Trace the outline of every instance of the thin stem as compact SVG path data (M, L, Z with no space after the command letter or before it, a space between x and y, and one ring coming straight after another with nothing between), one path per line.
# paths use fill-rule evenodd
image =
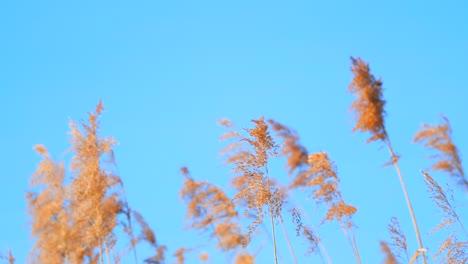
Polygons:
M347 238L349 243L350 243L358 263L361 264L361 261L357 246L355 241L354 234L352 234L352 231L347 229L341 221L340 220L340 224L344 233L346 238Z
M111 264L110 260L109 253L106 241L104 244L104 246L106 258L108 264Z
M276 243L275 232L274 223L274 219L273 210L271 207L272 203L271 198L272 200L271 196L270 183L268 171L268 164L265 164L265 170L267 177L267 186L268 190L270 193L269 209L271 222L272 230L273 243L274 251L274 256L275 264L278 264L277 256Z
M398 159L396 155L394 154L390 141L387 136L386 140L387 146L389 151L394 165L400 181L406 201L412 220L413 225L416 233L416 235L420 249L424 249L419 230L414 212L412 207L406 187L399 167L398 164ZM421 252L423 258L424 264L427 264L427 261L424 252Z
M288 245L290 253L294 263L297 264L297 261L295 256L294 251L292 247L291 242L287 233L284 223L282 219L280 219L282 229Z
M99 246L99 258L100 264L103 264L103 260L102 249L102 243L100 243Z
M290 192L290 197L292 197L294 201L296 209L297 207L302 215L304 215L306 219L310 229L316 233L318 232L315 229L311 219L307 212L305 211L301 205L297 200L296 196L295 196L294 192ZM329 256L325 247L320 239L319 240L317 244L318 244L320 252L319 253L322 259L322 263L323 262L323 258L325 258L327 263L330 264L332 264L332 262Z
M274 213L270 212L270 216L272 228L273 243L274 249L274 256L275 264L278 264L277 258L276 241L275 236L274 219L273 214Z

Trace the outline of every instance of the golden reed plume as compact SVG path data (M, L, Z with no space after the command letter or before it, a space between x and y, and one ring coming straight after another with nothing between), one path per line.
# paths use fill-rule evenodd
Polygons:
M436 155L431 157L437 160L431 167L431 169L436 170L444 171L457 180L458 183L464 187L465 191L468 191L468 182L465 177L463 168L461 163L461 159L457 148L452 139L452 132L449 120L444 116L442 116L442 124L438 125L433 125L423 124L421 130L417 132L414 138L414 142L422 143L425 147L433 149L437 151Z
M395 167L406 201L416 235L419 246L419 250L421 250L424 263L427 264L427 260L424 253L424 249L419 229L409 196L398 163L399 157L394 152L385 125L384 115L385 115L382 82L380 79L376 79L373 74L371 74L369 65L359 58L355 58L351 57L351 70L354 76L347 90L354 94L356 98L349 110L353 111L356 122L353 132L359 131L362 132L368 132L372 135L367 141L367 143L374 141L380 140L386 144L391 157L391 162Z

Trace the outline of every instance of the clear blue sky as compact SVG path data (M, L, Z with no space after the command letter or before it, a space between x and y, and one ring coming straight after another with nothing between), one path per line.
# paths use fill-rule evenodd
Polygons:
M181 166L188 166L193 176L227 187L231 169L222 165L218 152L224 145L217 140L224 130L216 125L218 119L228 117L240 127L250 126L249 120L263 116L274 119L296 129L310 152L326 150L338 166L342 193L345 199L359 209L353 221L358 225L357 242L364 263L378 263L383 259L378 241L390 238L386 228L391 216L398 216L407 235L410 251L416 250L414 234L399 183L392 167L380 167L390 158L380 144L364 144L367 135L351 134L353 124L348 108L354 98L345 91L351 79L349 56L358 56L369 62L374 74L383 78L388 112L386 126L395 149L402 156L401 165L423 234L423 238L432 254L436 252L439 237L425 235L439 222L418 170L431 164L425 157L430 153L410 141L422 122L435 123L442 112L451 120L455 141L463 154L468 152L468 124L466 120L468 41L468 4L464 1L281 1L19 1L2 1L0 5L0 111L2 115L0 142L1 191L0 196L0 252L10 247L20 263L24 263L31 245L24 195L28 189L28 180L40 159L31 148L36 144L45 144L55 159L69 161L67 136L69 119L80 121L102 98L105 108L102 120L102 134L114 137L120 144L114 149L120 175L123 179L130 204L142 214L154 229L160 243L169 246L168 256L181 246L190 247L200 244L195 232L184 230L185 207L178 195L183 180L178 171ZM329 224L318 229L334 263L347 263L354 256L337 224ZM295 245L300 264L320 259L303 257L305 241L295 238ZM271 245L267 243L256 263L272 263ZM318 224L321 216L311 200L302 203ZM281 263L291 263L283 238L279 236ZM280 181L288 182L280 160L274 174ZM461 212L466 210L466 196L457 191ZM212 253L212 264L225 259L218 253ZM188 256L187 263L197 263L197 251ZM434 173L435 178L445 183L446 174Z

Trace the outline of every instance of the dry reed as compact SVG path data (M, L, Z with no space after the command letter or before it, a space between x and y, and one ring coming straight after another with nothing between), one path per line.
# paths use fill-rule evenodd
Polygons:
M430 168L436 171L438 170L448 172L452 177L456 179L458 183L464 187L465 191L468 191L468 182L465 178L464 171L461 163L461 159L457 148L452 139L452 132L449 120L444 116L442 116L442 124L438 125L433 125L423 124L421 130L417 132L413 140L415 142L423 143L425 147L433 149L439 153L431 157L437 161Z
M189 170L185 167L180 170L185 177L184 186L180 191L180 195L187 203L187 218L191 223L189 227L195 229L203 231L210 231L210 236L218 239L217 247L225 251L233 250L241 246L243 241L246 239L241 233L241 228L237 222L238 215L231 201L221 189L207 182L203 182L196 181L190 177Z
M111 160L113 156L112 146L116 143L113 138L103 138L99 137L99 117L103 110L103 105L101 101L97 106L94 113L89 113L88 123L82 122L83 133L73 121L70 122L71 130L71 137L70 141L72 145L71 150L74 154L71 165L71 171L75 176L69 186L70 198L70 206L73 236L80 240L80 249L84 252L89 252L92 254L94 248L98 250L99 263L103 262L104 254L109 264L109 255L110 245L106 243L108 238L112 233L118 222L116 217L122 210L119 195L115 190L121 182L120 178L102 167L102 159L107 155ZM73 261L79 262L81 257L79 255L74 257Z
M397 217L392 217L389 226L388 224L388 229L390 233L391 237L391 242L392 240L391 246L396 256L397 257L401 259L404 252L405 260L408 261L408 254L406 237L401 228Z
M459 241L458 237L461 232L468 238L468 235L455 209L452 191L448 185L446 192L428 173L421 171L425 178L425 181L429 192L434 203L438 209L439 213L443 215L441 222L430 232L433 233L443 229L447 232L449 232L449 236L442 242L437 253L435 254L434 259L442 255L442 256L438 261L441 263L466 263L468 256L465 251L468 249L468 242ZM454 230L453 229L453 224L458 224L459 228ZM446 195L448 191L450 195Z
M30 187L34 190L29 192L26 196L28 203L28 211L31 221L31 233L35 240L35 244L31 251L31 258L42 263L57 263L64 262L72 256L76 254L76 250L79 246L73 233L70 225L71 217L69 209L66 206L67 193L63 186L65 178L65 171L63 163L55 163L51 158L45 147L41 145L38 145L34 148L43 159L38 165L36 172L31 176L30 183Z
M424 249L419 229L409 196L398 163L399 156L395 155L385 125L384 118L385 112L384 108L385 104L383 97L382 81L375 78L371 73L369 65L359 58L351 58L352 65L351 70L354 76L347 90L354 94L356 99L349 109L353 112L356 123L353 132L359 131L364 133L368 131L371 135L367 143L374 141L380 140L386 144L391 157L391 162L395 167L406 201L420 249ZM423 251L422 255L425 264L428 264Z
M390 248L387 243L386 243L382 241L381 240L380 244L382 252L385 254L385 258L383 264L398 264L397 260L395 256L392 252Z
M275 263L277 263L275 228L274 219L281 217L281 213L283 202L283 198L279 189L272 186L268 171L268 163L269 157L276 155L276 151L278 147L275 143L268 130L268 126L263 117L251 121L256 125L252 128L243 129L248 133L247 137L240 136L240 133L228 133L233 136L236 141L228 146L234 154L228 159L228 163L233 163L235 167L234 171L240 175L235 178L238 188L234 200L243 200L247 206L244 215L248 215L250 211L254 211L255 219L248 227L247 237L250 238L259 224L263 223L264 215L264 207L267 207L270 216L274 249L274 253ZM225 120L220 123L230 126L231 123ZM241 145L245 142L245 146Z

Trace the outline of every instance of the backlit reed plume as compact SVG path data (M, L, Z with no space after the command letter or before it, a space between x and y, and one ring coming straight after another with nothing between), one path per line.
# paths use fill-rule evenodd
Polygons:
M296 131L293 130L282 124L270 119L269 122L273 130L276 131L278 137L282 138L283 142L280 154L287 157L286 167L288 170L290 176L296 169L301 168L307 165L308 153L305 147L299 144L299 137Z
M279 154L287 159L285 167L288 171L289 176L297 174L292 185L301 186L305 186L307 179L307 171L309 167L308 160L308 151L299 141L300 139L298 133L294 130L280 123L270 119L269 122L272 128L276 132L276 136L281 140L280 142L281 150ZM302 225L301 216L297 208L292 208L292 220L296 227L296 234L298 237L301 233L310 245L307 255L313 252L319 253L322 258L322 254L324 254L329 264L331 262L321 241L316 231L311 227L307 227L301 232ZM290 194L291 189L288 185L287 190L283 192L285 197ZM308 215L303 210L302 213ZM320 251L316 250L320 247ZM290 253L294 256L293 252Z
M35 261L43 263L60 263L67 262L72 255L76 252L75 249L80 246L71 232L70 221L70 212L67 207L66 200L66 192L63 186L65 177L65 172L63 163L55 163L51 158L45 147L41 145L33 147L43 159L38 165L36 172L31 177L30 182L30 186L33 190L29 192L26 196L28 203L28 213L30 217L31 227L31 233L35 240L35 244L31 251L31 258Z
M379 140L386 140L387 134L384 123L384 108L385 102L383 99L383 94L382 81L375 78L370 72L370 68L364 61L359 58L351 58L352 64L351 72L355 75L348 89L351 92L355 94L357 98L350 108L354 113L354 117L356 120L356 124L352 131L370 132L371 136L367 141L368 142Z
M306 239L309 245L308 250L306 253L306 255L308 255L312 253L317 252L319 248L320 239L314 230L306 226L303 226L302 230L303 230L302 234Z
M84 255L88 255L94 258L93 255L97 254L100 263L103 263L103 256L106 256L107 263L110 263L109 251L111 250L112 244L109 239L113 236L113 231L117 224L117 217L121 210L121 205L119 194L115 190L121 182L120 178L105 167L105 158L112 162L113 155L112 146L116 144L113 138L103 138L99 136L99 117L103 110L103 104L100 102L93 113L89 113L88 123L82 122L83 131L72 121L70 122L71 130L71 151L74 155L72 160L71 169L74 176L70 186L70 206L71 218L73 223L72 236L81 242L78 248L82 253L74 257L73 262L81 262Z
M136 240L133 246L141 242L145 242L149 244L153 249L155 253L151 257L147 258L160 263L163 263L165 259L164 254L166 250L166 246L162 246L158 245L154 231L153 231L140 213L134 210L131 210L133 217L136 221L140 230L139 235L135 238Z
M36 172L30 177L30 190L26 196L30 218L32 235L35 239L35 244L29 257L32 263L103 263L105 255L106 263L110 264L113 256L113 263L119 263L121 258L126 252L119 252L113 249L117 242L117 237L114 233L120 214L127 216L127 223L123 222L124 230L130 237L130 249L134 249L135 263L138 263L135 248L136 243L145 240L155 247L158 253L163 253L162 247L156 247L155 237L148 225L138 213L130 209L124 197L124 193L120 178L112 173L115 166L112 147L116 142L111 138L102 138L99 134L99 117L104 108L101 101L93 113L89 113L88 122L82 122L78 125L71 121L70 153L72 152L71 172L69 177L65 177L65 169L63 163L53 162L45 146L39 145L34 147L43 160L39 163ZM139 237L135 238L131 219L133 215L142 233Z
M376 79L371 73L369 65L361 59L351 57L352 64L351 69L354 76L347 90L354 94L356 99L352 104L350 108L354 115L356 122L353 132L359 131L364 133L369 132L371 137L367 139L367 143L374 141L380 140L386 144L391 157L391 162L395 167L407 204L411 217L419 246L420 249L424 249L415 215L409 197L398 163L399 157L394 153L385 125L384 118L385 112L384 108L385 104L383 97L383 83L380 79ZM422 253L425 264L427 263L424 253Z
M360 263L360 258L353 231L354 224L351 218L357 211L356 207L345 203L339 190L338 185L340 180L337 175L337 171L335 166L329 158L327 153L323 152L309 154L308 161L309 168L305 171L298 174L291 184L290 188L312 189L310 194L317 204L325 204L328 208L327 212L322 221L322 222L336 220L341 226L352 248L358 263Z
M443 255L441 259L439 259L439 263L466 263L468 256L466 253L468 242L459 241L457 237L461 231L467 237L468 235L458 215L455 210L454 201L451 188L450 190L449 186L446 192L428 173L421 171L425 178L426 184L431 197L439 212L443 217L439 225L434 228L431 233L444 229L446 231L451 233L441 244L435 258ZM458 228L452 229L454 224L458 224Z
M390 248L387 243L386 243L382 241L380 242L381 250L384 253L385 257L383 264L398 264L397 260L395 256L392 252Z
M138 263L138 259L136 249L136 245L139 240L136 236L135 233L134 227L132 222L133 218L132 216L133 212L131 211L133 211L128 204L129 203L125 200L124 200L120 203L122 203L122 213L125 217L127 221L122 221L121 224L123 226L123 230L130 240L130 244L128 248L122 253L126 254L128 250L129 251L133 251L134 259L135 263Z
M238 215L231 200L226 195L223 190L215 186L208 182L202 181L197 181L190 177L188 169L184 167L181 170L185 177L184 185L180 192L181 197L187 202L187 218L191 223L189 228L210 232L211 236L217 238L218 242L217 247L225 251L232 250L242 246L242 242L246 239L241 233L241 228L237 221Z
M458 215L455 210L454 201L452 194L452 191L448 185L447 188L449 195L444 190L427 172L421 171L425 178L425 181L428 189L426 190L431 194L431 198L441 214L444 216L440 224L431 231L431 233L441 229L450 227L453 224L458 224L461 230L468 236L462 223Z
M445 264L464 264L468 262L468 254L466 253L468 250L468 242L459 241L453 232L446 240L444 240L439 249L439 250L434 257L435 260L444 253L445 253L438 261L438 263Z
M405 262L409 261L408 257L407 244L406 237L401 228L397 217L392 217L389 226L388 224L388 229L390 233L391 237L391 247L395 253L396 257L403 259L403 253Z
M431 156L437 161L430 167L434 170L438 170L448 172L452 177L456 179L459 184L463 185L465 190L468 191L468 182L465 178L464 171L461 163L461 159L457 148L452 139L452 132L449 121L446 117L442 116L442 124L434 125L423 124L421 130L417 132L414 138L414 141L424 144L425 147L433 149L437 151L437 155Z
M250 238L257 226L263 222L264 216L264 207L266 206L270 215L274 252L275 263L277 263L275 227L274 218L281 218L281 213L283 202L281 191L279 189L272 186L268 170L268 163L269 157L276 155L277 146L270 134L268 126L263 117L251 121L256 125L252 128L243 129L247 132L248 136L244 137L239 133L234 131L227 135L235 141L227 147L234 150L230 151L235 154L227 161L235 165L234 171L240 175L235 178L238 191L233 200L244 200L247 208L244 215L247 215L253 211L255 216L254 222L249 226L247 235ZM226 124L226 121L221 122Z

